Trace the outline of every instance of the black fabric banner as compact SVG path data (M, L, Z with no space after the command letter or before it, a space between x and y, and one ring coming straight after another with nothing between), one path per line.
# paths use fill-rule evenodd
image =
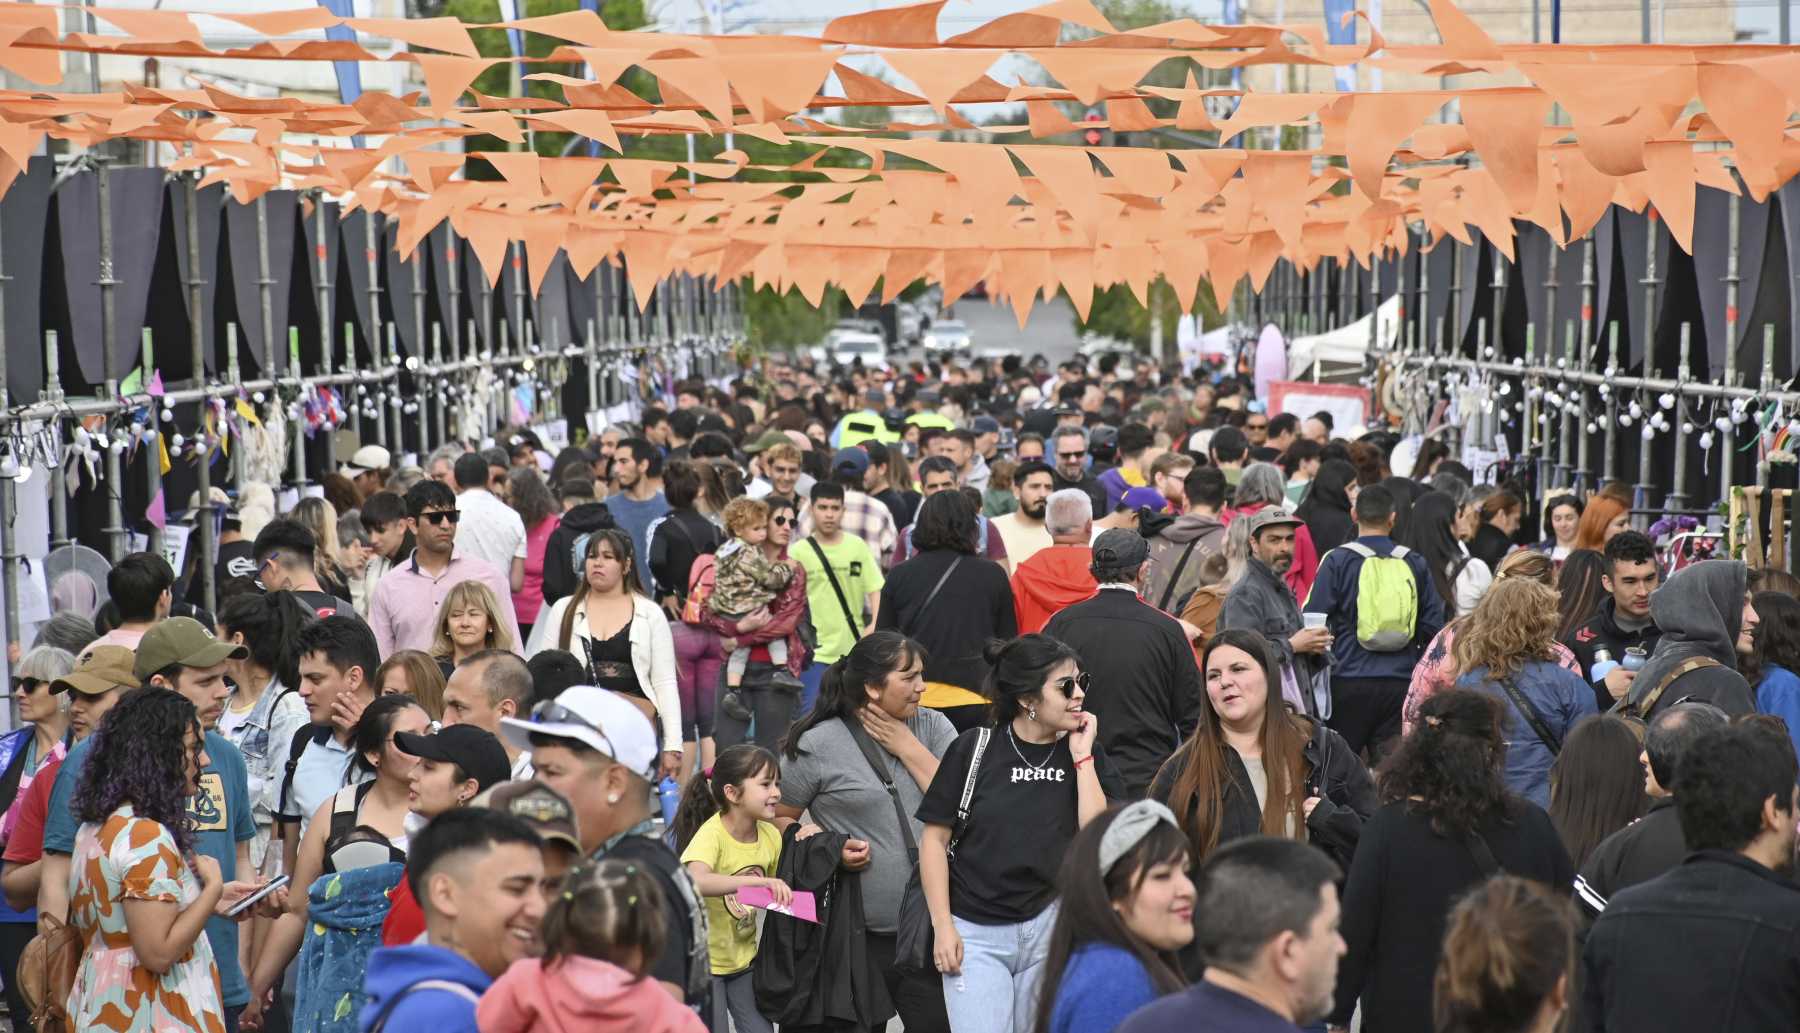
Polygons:
M225 232L231 290L220 299L226 319L239 325L238 362L245 378L266 375L271 355L275 374L284 376L288 367L288 313L290 292L295 274L293 258L299 195L292 190L272 190L262 196L266 220L271 328L265 337L261 301L261 241L258 237L258 205L225 204Z
M51 157L32 157L27 168L15 179L0 209L0 249L3 249L5 320L3 328L7 367L7 389L14 404L34 402L40 398L45 378L42 297L45 287L44 277L46 225L54 169Z
M119 168L110 172L113 261L112 266L115 325L112 342L102 342L102 293L100 288L99 193L97 173L80 172L63 183L54 194L59 230L67 324L81 376L91 386L109 379L121 379L138 364L150 284L162 222L163 174L159 169Z
M382 336L370 296L371 264L376 263L383 238L379 231L381 217L360 208L338 221L338 236L341 254L340 282L348 282L336 301L346 318L354 318L359 340L358 369L368 369L378 364L377 357L383 352ZM369 234L369 220L375 218L377 231L372 238Z

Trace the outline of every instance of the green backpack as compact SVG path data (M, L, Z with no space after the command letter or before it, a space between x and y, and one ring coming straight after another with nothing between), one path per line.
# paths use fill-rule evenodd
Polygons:
M1396 652L1407 648L1415 638L1418 612L1418 588L1412 568L1406 561L1409 549L1397 545L1384 557L1362 543L1350 542L1343 547L1363 558L1358 580L1356 637L1362 648L1372 652Z

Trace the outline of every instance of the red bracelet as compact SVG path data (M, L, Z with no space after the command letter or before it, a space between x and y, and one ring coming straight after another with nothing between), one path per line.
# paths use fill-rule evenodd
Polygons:
M1091 755L1078 759L1074 763L1074 768L1078 771L1083 764L1093 761L1093 756Z

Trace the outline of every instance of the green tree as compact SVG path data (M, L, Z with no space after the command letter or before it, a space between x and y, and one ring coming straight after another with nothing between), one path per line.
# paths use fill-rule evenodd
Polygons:
M743 283L747 343L757 350L779 350L810 346L821 342L842 311L849 309L844 293L836 287L828 287L819 306L814 308L795 288L778 295L771 286L751 291L747 277Z
M1151 353L1152 314L1123 283L1096 292L1086 322L1076 316L1077 329L1082 332L1091 332L1135 344L1140 351ZM1182 313L1174 291L1162 278L1151 282L1149 295L1162 319L1162 354L1159 359L1167 361L1174 357L1176 325ZM1204 281L1196 295L1195 314L1203 329L1213 329L1225 322L1213 300L1210 288Z

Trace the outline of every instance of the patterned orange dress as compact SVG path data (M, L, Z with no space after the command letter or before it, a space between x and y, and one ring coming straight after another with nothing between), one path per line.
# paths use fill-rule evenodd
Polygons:
M71 861L70 922L81 933L85 947L68 1006L74 1029L113 1031L117 1033L225 1033L219 974L206 935L199 936L187 954L160 976L139 964L129 938L123 904L126 900L167 901L186 908L200 896L199 880L181 856L169 828L153 820L137 818L128 802L114 811L103 824L84 823L78 832Z

